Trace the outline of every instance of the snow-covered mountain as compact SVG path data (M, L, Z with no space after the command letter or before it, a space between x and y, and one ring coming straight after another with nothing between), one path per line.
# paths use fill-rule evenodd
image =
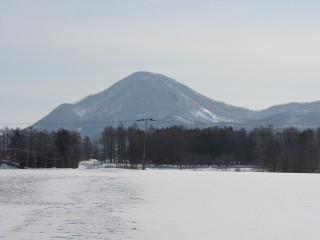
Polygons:
M253 113L250 118L245 124L246 127L254 127L271 125L276 128L284 128L293 127L301 129L312 128L316 128L320 127L320 100L315 102L305 103L292 103L274 106L264 110Z
M121 123L126 126L133 125L136 119L151 118L158 120L152 124L156 127L164 127L174 125L186 125L192 127L211 125L223 122L239 122L248 115L251 111L247 109L236 107L220 102L212 100L198 93L186 86L172 79L160 74L145 72L137 72L119 81L107 89L97 94L89 96L74 104L62 104L41 120L34 124L34 128L51 130L61 128L71 129L79 131L83 134L93 135L101 133L104 127L108 125L118 126Z
M259 111L252 111L248 109L234 106L210 99L198 93L186 86L172 79L161 74L146 72L137 72L117 82L109 88L97 94L89 96L74 104L62 104L42 119L32 126L39 129L55 130L61 128L78 131L83 135L94 136L98 136L106 126L112 126L117 127L120 123L126 126L131 126L135 123L143 123L135 121L139 119L151 118L157 120L151 123L155 127L166 127L174 125L183 125L188 127L227 126L251 128L258 127L262 125L272 125L279 128L292 126L301 128L314 127L320 127L320 101L318 102L303 104L291 104L275 106L265 110Z

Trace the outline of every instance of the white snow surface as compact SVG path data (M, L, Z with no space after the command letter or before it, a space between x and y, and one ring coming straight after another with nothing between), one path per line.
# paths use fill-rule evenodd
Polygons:
M319 239L320 231L319 225L320 219L320 175L312 174L294 174L238 172L162 170L147 170L101 169L96 169L6 170L0 170L0 239L157 239L161 240L172 239L220 239L243 239L248 240L269 239Z
M83 108L76 108L72 110L78 115L80 119L84 117L87 112L87 110Z

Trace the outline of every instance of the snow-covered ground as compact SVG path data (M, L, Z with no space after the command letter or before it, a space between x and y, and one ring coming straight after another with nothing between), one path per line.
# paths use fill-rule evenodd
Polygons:
M158 170L92 169L12 170L0 170L0 239L142 239L162 240L169 239L220 239L243 239L248 240L269 239L319 239L320 233L320 175L312 174L290 174L266 173L172 170Z

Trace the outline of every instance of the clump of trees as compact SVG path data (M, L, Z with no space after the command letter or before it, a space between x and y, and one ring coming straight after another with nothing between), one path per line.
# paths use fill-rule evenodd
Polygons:
M14 129L5 128L0 130L0 159L5 160L11 160L19 162L21 167L35 167L50 168L54 167L61 168L77 168L79 160L89 159L93 148L91 141L88 137L82 139L78 133L61 129L57 131L48 132L46 131L39 131L31 127L24 129L18 128Z
M146 149L147 163L154 164L179 165L254 165L270 171L279 172L319 172L320 165L320 129L315 130L309 129L302 131L292 128L281 130L276 130L271 127L261 127L248 132L244 129L235 130L231 127L227 128L220 128L216 127L203 129L187 129L183 127L175 126L170 128L158 129L149 128L146 143ZM126 130L121 126L116 129L110 127L106 128L102 135L102 142L107 144L104 149L108 149L101 159L108 159L112 162L118 162L141 163L142 159L144 132L140 130L136 127L132 127Z
M146 163L165 165L223 165L227 166L234 165L254 165L269 171L280 172L319 172L320 166L320 129L309 129L301 131L294 128L279 130L269 127L262 127L249 131L244 129L222 128L214 127L202 129L189 129L179 126L175 126L167 128L159 129L149 128L146 137ZM36 153L36 167L77 167L79 161L93 158L114 163L138 164L142 162L144 147L144 131L140 130L136 124L126 129L121 124L116 128L109 126L105 128L100 137L92 140L88 137L82 137L78 133L62 129L50 132L36 130L32 128L22 129L11 129L5 128L0 131L1 142L0 147L2 160L7 157L23 159L22 164L30 168L35 163L31 160ZM15 151L14 149L28 151L27 157L24 151Z

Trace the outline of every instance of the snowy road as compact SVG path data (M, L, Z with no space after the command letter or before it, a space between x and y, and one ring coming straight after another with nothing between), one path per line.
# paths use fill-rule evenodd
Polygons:
M320 175L259 173L216 172L208 171L150 170L145 171L112 169L73 170L66 169L62 170L0 170L0 239L160 239L217 239L221 240L228 239L282 239L319 239L320 233L319 225L320 221Z

